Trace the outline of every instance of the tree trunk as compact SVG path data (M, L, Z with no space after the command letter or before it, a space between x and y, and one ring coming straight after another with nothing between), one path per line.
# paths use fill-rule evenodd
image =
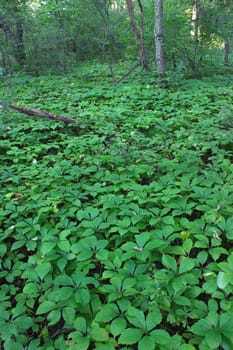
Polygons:
M26 58L25 54L23 38L23 25L20 17L17 19L16 28L16 39L15 50L14 55L16 59L18 64L21 66L25 63L25 58Z
M226 27L224 31L226 32L226 35L224 37L224 63L225 65L229 65L230 45L230 42L229 37L227 33L228 32L227 28L228 22L228 15L230 10L228 6L227 0L223 0L224 8L224 26Z
M225 65L229 65L229 61L230 47L229 41L228 37L225 38L224 49L224 63Z
M192 10L192 16L193 26L193 30L192 34L194 38L196 44L198 44L200 33L200 1L198 0L194 0L194 2Z
M46 118L63 122L67 124L74 123L76 123L76 120L72 118L54 114L50 113L50 112L32 109L14 105L10 104L7 107L10 109L29 116L35 117ZM0 105L0 108L4 108L3 105Z
M140 64L144 70L149 70L149 67L145 52L144 38L143 17L143 8L142 4L140 0L138 0L138 2L140 13L140 24L139 28L136 22L134 8L134 4L133 0L126 0L127 7L130 19L130 22L131 26L135 39L136 42L139 59Z
M166 69L165 65L164 44L163 23L163 0L155 0L154 4L155 12L155 25L154 29L155 41L155 61L157 69L159 74L159 77L162 81L165 76L165 71Z

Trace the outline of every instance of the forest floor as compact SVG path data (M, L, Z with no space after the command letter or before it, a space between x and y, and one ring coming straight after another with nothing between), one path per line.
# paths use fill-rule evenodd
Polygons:
M117 349L161 350L232 349L233 309L233 245L233 91L230 77L220 77L183 81L180 87L174 85L167 89L158 88L152 73L141 75L136 71L115 87L105 66L97 65L85 66L67 76L18 77L1 80L0 98L21 106L44 110L76 119L78 123L67 125L60 122L30 117L11 111L1 111L0 128L0 184L0 285L0 348L21 350L86 349L108 350Z

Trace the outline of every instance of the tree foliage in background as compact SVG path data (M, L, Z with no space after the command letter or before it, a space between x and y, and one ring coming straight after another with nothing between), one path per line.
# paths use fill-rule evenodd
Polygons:
M110 64L123 60L140 60L142 67L146 68L155 62L154 33L155 21L154 0L129 1L123 0L58 0L21 0L9 1L3 0L0 4L0 65L8 70L17 69L25 69L38 75L42 72L52 71L65 73L78 62L93 60ZM164 0L164 47L167 70L190 71L198 75L203 68L211 68L221 67L221 64L230 65L231 61L230 53L232 40L233 6L229 0L182 0L178 1Z

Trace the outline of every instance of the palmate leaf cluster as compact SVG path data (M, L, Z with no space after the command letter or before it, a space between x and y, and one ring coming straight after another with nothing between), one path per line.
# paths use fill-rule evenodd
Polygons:
M149 77L126 82L116 87L111 87L103 69L99 66L92 70L88 67L68 77L17 78L13 83L18 104L47 110L76 117L77 125L67 126L47 120L31 119L12 112L5 112L2 119L0 150L1 156L0 269L0 328L1 348L9 350L96 349L182 350L233 349L233 305L232 300L233 284L232 251L233 229L232 209L233 187L232 90L227 80L189 82L179 91L159 89ZM2 86L2 97L7 91Z

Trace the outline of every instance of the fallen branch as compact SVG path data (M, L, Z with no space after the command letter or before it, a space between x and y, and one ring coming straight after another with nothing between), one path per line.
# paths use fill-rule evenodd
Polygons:
M115 86L117 85L123 80L130 75L132 71L140 65L140 62L138 61L136 62L135 63L131 68L130 68L128 72L124 74L121 78L116 81L115 81L113 85Z
M24 114L35 117L47 118L55 120L61 121L67 124L72 123L76 123L76 120L72 118L59 115L53 114L49 112L39 110L28 108L23 107L10 104L8 104L8 108L12 110L14 110L23 114Z

